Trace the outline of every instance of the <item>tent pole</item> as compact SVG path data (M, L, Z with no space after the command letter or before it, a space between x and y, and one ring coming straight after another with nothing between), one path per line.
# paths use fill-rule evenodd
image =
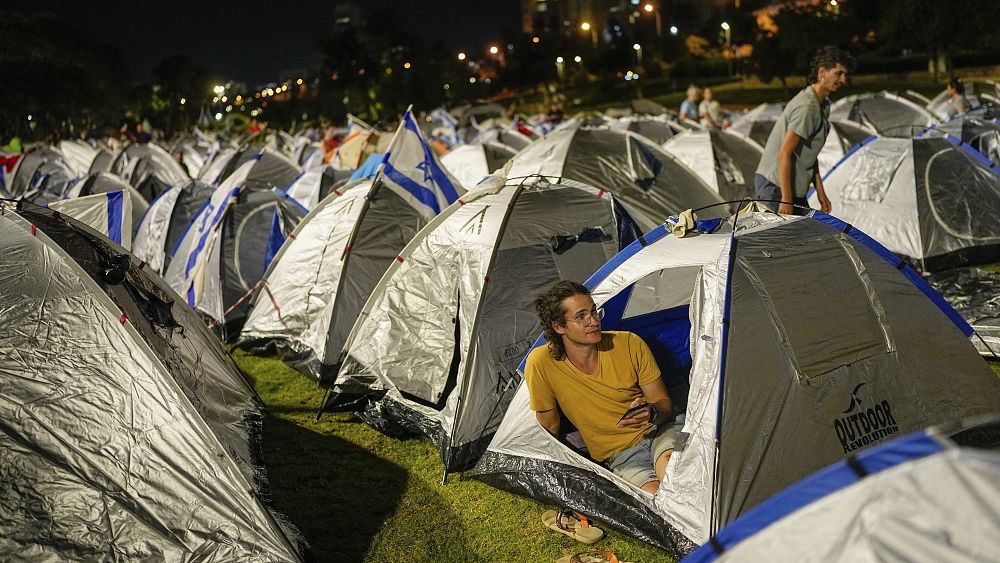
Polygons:
M440 483L442 486L446 484L448 475L447 467L443 471L443 473L442 478Z
M332 382L331 385L327 387L316 415L314 422L319 422L321 416L325 410L325 407L332 391Z

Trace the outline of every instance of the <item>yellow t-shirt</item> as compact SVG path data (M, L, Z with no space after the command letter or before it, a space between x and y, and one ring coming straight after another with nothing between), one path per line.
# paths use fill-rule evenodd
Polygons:
M531 411L546 411L558 407L581 433L592 458L597 461L603 461L619 451L635 445L653 428L652 423L639 428L617 427L618 422L634 399L642 397L641 385L652 383L660 377L660 371L647 345L639 336L629 332L604 331L598 347L598 367L593 375L589 375L579 370L566 358L556 361L546 346L540 346L530 353L526 362L525 377L529 390Z

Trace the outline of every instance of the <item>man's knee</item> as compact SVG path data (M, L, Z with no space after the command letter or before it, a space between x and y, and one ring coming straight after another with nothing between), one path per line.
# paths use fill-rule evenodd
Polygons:
M642 485L640 488L644 491L655 495L659 489L660 483L659 479L658 480L650 481Z

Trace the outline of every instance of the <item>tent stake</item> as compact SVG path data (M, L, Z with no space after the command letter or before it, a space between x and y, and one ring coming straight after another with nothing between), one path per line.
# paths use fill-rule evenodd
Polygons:
M326 390L324 394L320 405L315 418L314 422L318 423L324 411L329 397L332 390L332 383Z

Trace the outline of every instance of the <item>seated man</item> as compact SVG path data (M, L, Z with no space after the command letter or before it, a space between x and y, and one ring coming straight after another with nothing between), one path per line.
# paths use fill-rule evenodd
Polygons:
M672 403L650 350L639 336L627 332L601 331L602 309L596 308L589 291L579 283L562 280L536 299L535 304L549 345L532 350L526 362L525 375L530 397L530 407L541 425L554 436L560 435L560 410L580 431L591 457L631 484L654 495L658 489L682 424L674 422ZM638 407L632 415L622 418L632 407Z

